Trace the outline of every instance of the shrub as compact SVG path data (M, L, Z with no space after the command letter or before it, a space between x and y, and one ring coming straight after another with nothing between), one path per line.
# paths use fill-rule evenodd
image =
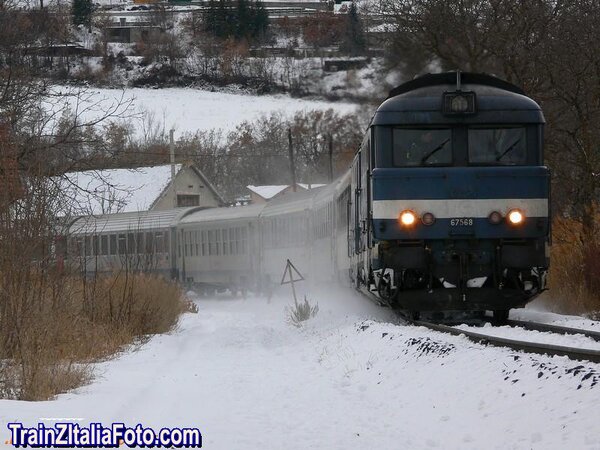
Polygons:
M0 330L0 397L27 400L44 400L88 382L92 377L91 363L109 357L124 347L151 334L167 332L176 325L179 315L190 307L184 301L178 285L163 278L141 274L119 274L90 280L73 277L56 275L56 280L37 273L29 279L30 284L8 285L9 280L0 275L0 292L10 293L10 297L4 296L0 300L4 302L4 323L10 322Z
M303 322L311 318L316 316L319 310L318 304L312 306L304 295L304 301L299 303L295 300L293 307L289 307L286 309L287 313L287 322L297 327L301 327Z
M551 263L549 277L550 292L546 297L546 301L549 307L557 312L563 313L586 314L595 318L600 318L600 236L593 239L585 238L581 223L573 219L558 218L553 221L553 245L551 251Z

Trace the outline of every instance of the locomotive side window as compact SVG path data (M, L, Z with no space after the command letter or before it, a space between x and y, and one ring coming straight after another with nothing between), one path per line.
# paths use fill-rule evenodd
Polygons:
M448 165L452 164L452 133L450 129L414 129L394 128L392 137L393 153L393 165L397 167L436 165Z
M496 165L523 165L527 163L526 139L526 131L525 127L513 127L509 128L470 128L468 131L468 139L469 163L475 164Z

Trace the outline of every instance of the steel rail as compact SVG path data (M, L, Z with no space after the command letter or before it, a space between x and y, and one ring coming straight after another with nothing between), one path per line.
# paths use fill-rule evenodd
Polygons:
M406 320L410 323L417 326L422 326L437 331L446 333L457 336L463 335L470 340L481 344L507 348L528 353L543 354L551 356L565 356L572 360L585 361L600 363L600 350L585 349L574 347L563 346L517 340L493 336L460 329L445 325L421 321ZM583 330L579 330L581 335Z
M524 328L524 329L543 332L549 332L568 335L583 335L596 341L600 341L600 331L598 331L560 326L529 321L507 320L506 325Z

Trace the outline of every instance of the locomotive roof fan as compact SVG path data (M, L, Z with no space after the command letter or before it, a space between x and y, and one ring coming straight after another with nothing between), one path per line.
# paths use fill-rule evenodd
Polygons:
M474 91L461 91L461 74L460 70L457 70L456 75L456 90L448 92L449 91L444 92L442 98L442 110L445 115L455 115L476 114L476 96Z

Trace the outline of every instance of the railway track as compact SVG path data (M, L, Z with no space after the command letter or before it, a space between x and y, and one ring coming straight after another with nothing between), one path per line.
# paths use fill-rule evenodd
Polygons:
M596 350L526 341L494 336L468 330L460 329L451 326L422 321L410 320L406 319L408 323L457 336L462 334L470 340L481 344L508 348L529 353L542 354L553 356L565 356L574 360L600 363L600 351ZM534 322L508 320L507 325L523 328L523 329L572 335L582 335L600 342L600 332L545 324Z
M427 328L457 336L463 335L471 341L486 345L509 348L518 351L529 353L553 356L565 356L573 360L600 363L600 350L586 349L581 348L533 342L494 336L473 331L456 328L452 326L424 321L411 319L400 314L401 319L406 323ZM600 342L600 331L596 331L552 325L529 321L508 320L504 324L514 327L519 327L526 330L545 332L567 335L581 335ZM360 291L369 299L380 305L390 307L384 303L372 292Z

